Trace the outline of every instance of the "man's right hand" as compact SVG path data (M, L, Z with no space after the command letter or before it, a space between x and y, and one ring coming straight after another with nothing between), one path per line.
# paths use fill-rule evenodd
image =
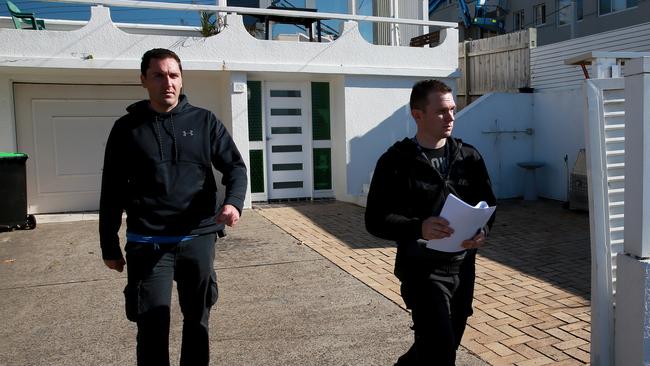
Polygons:
M119 272L122 272L126 263L124 259L125 258L121 258L117 260L104 260L105 265L110 269L115 270Z
M445 219L441 217L429 217L422 222L422 238L427 240L440 239L448 237L455 231L449 226L449 222Z

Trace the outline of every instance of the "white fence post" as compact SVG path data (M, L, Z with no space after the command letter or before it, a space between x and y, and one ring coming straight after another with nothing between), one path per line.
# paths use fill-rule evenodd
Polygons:
M621 94L624 87L623 79L594 79L585 81L586 102L585 135L587 155L591 250L591 364L596 365L611 365L613 360L614 312L614 302L613 297L615 285L612 256L615 252L615 242L621 241L622 233L619 229L622 225L611 220L613 214L622 213L623 193L620 188L611 189L608 177L618 175L623 167L623 156L613 156L612 153L618 150L608 145L607 141L624 134L617 117L612 118L605 115L605 105L613 105L617 94ZM623 109L622 103L618 102L618 108Z
M615 298L616 302L615 317L615 355L616 365L650 365L650 168L648 164L650 160L650 57L642 57L630 61L626 66L625 88L626 128L625 139L626 143L625 190L627 199L625 205L625 237L624 252L619 254L617 258L618 265L617 274L619 281Z

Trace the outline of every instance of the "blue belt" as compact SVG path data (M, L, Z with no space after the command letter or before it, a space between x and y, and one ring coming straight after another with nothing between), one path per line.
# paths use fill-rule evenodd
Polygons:
M128 242L148 243L157 244L169 244L181 242L191 240L197 237L198 235L169 236L151 236L143 235L127 232L126 234L126 238Z

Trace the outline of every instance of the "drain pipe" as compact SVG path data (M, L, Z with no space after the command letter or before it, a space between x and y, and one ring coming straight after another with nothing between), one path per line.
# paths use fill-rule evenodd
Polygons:
M577 25L577 2L576 0L572 0L571 3L571 10L570 14L571 18L570 25L570 39L574 39L575 37L575 29Z

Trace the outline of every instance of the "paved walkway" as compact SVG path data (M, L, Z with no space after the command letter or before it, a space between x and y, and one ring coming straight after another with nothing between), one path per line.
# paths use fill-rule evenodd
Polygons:
M496 221L487 247L479 251L474 307L475 312L463 339L463 346L492 365L581 365L589 362L590 340L590 259L588 217L585 213L577 213L563 210L557 201L526 202L513 200L500 202ZM399 293L399 283L392 273L396 249L394 244L371 236L365 230L363 220L363 208L347 203L328 201L324 202L256 206L255 210L297 239L400 306L404 306Z

